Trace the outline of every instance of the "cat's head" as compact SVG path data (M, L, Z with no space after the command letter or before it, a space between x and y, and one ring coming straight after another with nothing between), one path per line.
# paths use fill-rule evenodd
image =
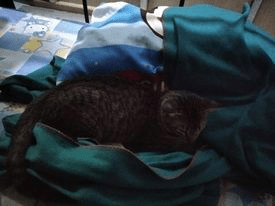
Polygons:
M169 136L179 140L179 144L181 142L185 144L191 144L195 142L206 125L207 119L207 114L212 111L219 105L215 102L192 93L184 91L169 91L161 97L160 102L159 119L161 128L163 133L165 133Z

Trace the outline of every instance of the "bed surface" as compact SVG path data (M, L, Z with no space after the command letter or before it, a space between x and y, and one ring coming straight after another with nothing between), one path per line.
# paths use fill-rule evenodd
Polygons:
M52 60L53 56L58 56L63 58L67 57L77 37L78 30L85 24L78 22L73 22L65 20L49 18L28 13L0 8L0 77L1 79L14 74L20 74L25 75L34 71L49 63ZM221 195L219 203L220 206L242 206L246 205L251 206L272 206L272 196L265 194L261 194L250 192L247 188L243 188L237 185L224 180L221 185ZM5 194L0 196L0 205L40 205L58 205L53 203L47 203L37 200L22 197L11 189L9 189ZM0 118L2 119L4 116L22 111L21 107L12 106L1 102L0 105ZM18 203L15 202L9 198L13 198L17 199ZM3 128L1 123L0 129L3 133Z
M83 23L71 22L66 20L49 18L28 13L0 8L0 72L0 76L3 77L9 76L13 74L27 74L49 63L54 55L66 58L72 46L76 39L78 30L83 26Z

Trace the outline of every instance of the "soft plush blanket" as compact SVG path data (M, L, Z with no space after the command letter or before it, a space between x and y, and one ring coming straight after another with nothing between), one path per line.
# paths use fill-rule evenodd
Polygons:
M201 5L186 9L173 8L166 11L163 16L166 35L164 40L165 54L165 71L171 84L176 89L186 89L215 100L223 104L223 108L210 114L207 127L201 136L208 141L219 154L227 158L230 165L234 167L251 179L251 183L263 188L270 192L274 193L275 179L275 68L275 40L245 20L250 10L246 4L242 15L205 5Z
M220 102L224 106L209 115L208 124L201 137L208 141L210 146L202 148L193 155L182 151L170 153L156 153L150 152L134 154L124 149L98 145L88 141L81 141L82 146L77 146L69 142L58 133L39 122L32 132L38 144L30 146L25 157L29 161L28 174L48 186L72 199L91 205L198 205L216 205L219 197L219 178L223 177L240 181L251 186L257 185L257 190L274 194L275 172L275 117L275 78L274 57L275 41L270 36L262 32L253 25L246 22L247 10L241 14L206 5L187 8L171 8L165 11L163 18L165 35L164 40L164 52L165 56L164 71L171 85L177 89L186 89ZM67 62L61 58L55 57L50 64L27 76L13 76L2 81L0 86L2 98L29 102L47 90L55 86L57 76ZM0 181L5 182L5 154L11 141L11 133L19 115L7 116L3 121L6 132L0 135L1 172Z

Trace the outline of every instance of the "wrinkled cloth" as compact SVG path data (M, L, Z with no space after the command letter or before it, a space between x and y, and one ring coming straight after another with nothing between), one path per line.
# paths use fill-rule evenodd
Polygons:
M72 199L84 204L109 205L191 205L201 205L202 200L207 206L216 205L220 195L219 190L220 181L219 177L231 170L225 159L216 154L214 150L204 149L197 152L194 156L184 152L162 153L144 152L135 154L128 150L118 147L102 145L96 145L88 139L80 141L76 143L71 141L66 138L59 132L41 123L37 123L33 131L33 137L37 143L29 147L25 160L29 162L27 171L30 176L41 181L46 185ZM6 151L11 139L11 133L20 115L16 114L2 119L6 132L0 136L1 154ZM6 174L4 166L2 165L0 178L4 179ZM3 161L5 156L0 156Z
M110 74L131 69L137 70L152 74L159 72L163 69L163 63L161 60L161 51L163 48L163 41L161 37L155 34L146 21L144 14L140 8L131 4L123 2L112 2L99 5L99 6L94 9L91 24L85 26L80 29L77 39L69 55L61 69L57 77L58 83L67 80L73 79L82 75L89 76L97 74Z
M170 84L176 89L186 89L220 102L222 106L209 115L207 127L200 137L209 142L209 146L201 148L194 155L182 151L167 153L144 152L135 154L125 149L116 147L96 145L88 139L76 143L64 138L59 132L41 123L37 123L33 131L33 136L38 144L30 146L26 154L28 165L27 171L29 175L68 197L84 204L105 205L203 205L216 205L219 198L219 179L223 177L244 182L260 190L274 194L275 149L274 142L275 133L274 124L275 110L274 106L275 90L274 56L275 40L252 25L246 22L247 10L242 14L206 5L185 8L172 7L166 10L163 17L165 35L164 40L165 73ZM10 77L1 82L0 87L2 91L1 96L16 100L27 96L26 100L30 101L54 86L58 72L65 60L55 57L51 63L30 76L16 76ZM5 166L6 153L11 141L11 133L20 115L12 115L3 119L5 131L0 137L0 181L4 182L6 173Z
M200 5L184 9L178 8L167 9L163 16L165 33L164 43L165 71L169 83L176 89L185 89L214 100L221 104L221 108L209 114L207 127L200 137L207 140L219 154L227 158L231 165L251 178L251 184L261 185L270 192L274 193L275 183L275 91L275 40L252 24L246 21L250 9L246 4L242 14L207 5Z

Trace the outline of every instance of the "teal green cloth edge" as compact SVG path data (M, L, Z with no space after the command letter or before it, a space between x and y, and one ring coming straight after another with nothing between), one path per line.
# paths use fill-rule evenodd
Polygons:
M57 75L61 68L63 63L66 61L62 57L55 56L49 64L31 73L26 76L22 75L13 75L5 79L0 82L0 89L1 91L0 98L6 101L13 101L25 103L29 103L30 102L41 95L45 91L55 86L56 86L56 81Z

